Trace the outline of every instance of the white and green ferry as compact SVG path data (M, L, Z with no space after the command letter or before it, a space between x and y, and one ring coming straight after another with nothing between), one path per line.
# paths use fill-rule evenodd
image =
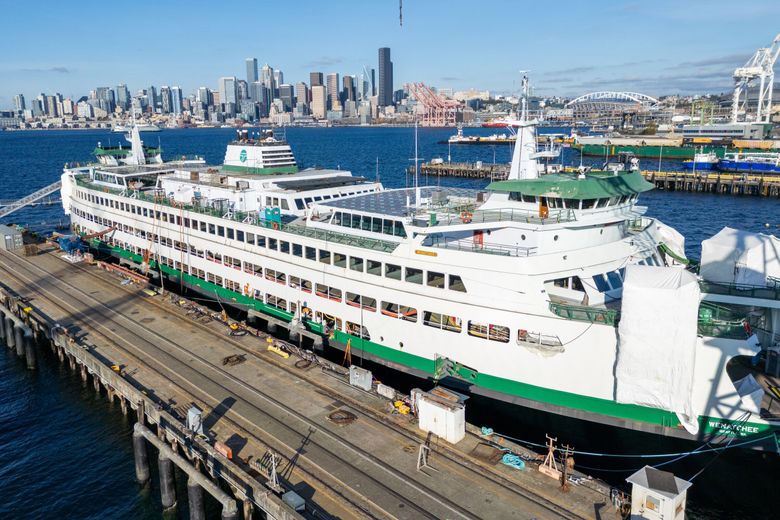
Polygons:
M619 168L544 175L536 159L535 122L522 121L508 178L479 191L449 188L384 189L382 185L341 170L299 168L287 143L268 136L252 137L244 133L228 145L223 166L210 167L199 161L147 164L132 155L124 165L66 168L62 177L62 200L76 233L92 233L114 228L93 245L141 268L149 267L171 280L289 328L320 338L316 344L343 350L408 373L520 405L585 420L676 437L713 440L734 437L768 438L780 425L772 377L750 361L761 351L773 359L780 318L780 292L769 272L760 273L749 286L725 275L704 279L687 271L678 233L647 215L637 198L652 187L636 170ZM675 302L687 302L677 318L663 313L670 294ZM678 282L652 285L658 274ZM635 298L647 286L647 306Z

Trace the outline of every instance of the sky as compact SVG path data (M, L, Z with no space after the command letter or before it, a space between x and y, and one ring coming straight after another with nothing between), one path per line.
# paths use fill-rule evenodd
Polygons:
M650 95L730 92L732 85L731 73L760 47L766 47L780 30L780 1L667 0L615 1L403 0L403 26L399 22L399 0L190 1L136 0L125 2L50 0L35 1L0 0L0 107L11 107L14 94L23 93L28 100L42 92L78 98L98 86L128 85L132 94L149 85L180 85L188 95L201 85L216 89L219 76L245 77L245 59L251 56L284 72L285 83L308 82L309 71L359 75L364 65L377 68L377 48L391 47L395 89L417 80L439 88L487 90L504 93L517 92L521 70L528 70L536 96L574 96L601 90L635 91Z

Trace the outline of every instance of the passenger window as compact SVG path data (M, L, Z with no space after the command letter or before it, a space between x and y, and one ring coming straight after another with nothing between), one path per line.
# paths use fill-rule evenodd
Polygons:
M382 263L377 261L371 260L367 260L367 273L377 276L382 276Z
M607 273L607 277L613 289L617 289L622 287L622 281L619 276L618 273L613 271L614 272L611 272Z
M460 276L449 274L449 282L448 289L461 292L466 292L465 286Z
M593 280L599 292L606 292L610 290L610 287L605 278L603 274L593 276Z
M440 273L428 271L427 274L427 285L431 287L440 288L444 289L445 281L445 277L443 273Z
M397 265L391 264L385 264L385 276L392 279L401 280L401 267Z
M346 263L347 259L346 255L339 253L334 253L333 256L333 262L334 266L345 268L346 268Z
M364 267L364 263L362 258L354 257L350 257L349 265L350 269L355 271L362 272L363 272Z
M319 261L322 263L326 264L330 264L331 262L331 255L329 251L323 250L319 250Z
M421 284L423 283L423 275L421 269L411 268L407 267L406 272L405 281L410 283Z

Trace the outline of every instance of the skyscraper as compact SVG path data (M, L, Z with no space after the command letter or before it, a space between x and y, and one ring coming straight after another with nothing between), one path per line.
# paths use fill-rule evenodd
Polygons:
M339 77L339 73L330 73L326 75L327 97L327 110L341 110L340 98Z
M347 75L343 77L343 82L342 103L349 101L356 102L356 92L355 87L356 77Z
M378 55L379 74L378 91L378 106L388 106L393 105L393 65L390 56L390 48L379 48Z
M319 86L325 85L324 84L323 73L319 72L310 72L310 87Z
M239 102L242 100L250 99L250 95L248 85L245 80L239 79L236 84L237 88L237 98Z
M182 113L183 103L182 104L183 98L182 89L178 86L173 86L171 90L172 112L177 115Z
M256 58L246 58L246 72L247 70L246 81L249 86L250 85L258 80L258 63Z
M285 113L291 111L294 104L294 90L292 85L286 84L280 84L279 87L279 97L282 101Z
M196 99L197 102L200 103L203 108L208 107L211 103L211 94L210 90L206 87L199 87L197 92Z
M311 87L312 94L311 111L314 118L322 119L326 118L327 106L326 88L322 85L316 85Z
M279 96L279 90L281 85L284 84L284 76L282 71L278 69L277 69L273 71L274 79L274 84L276 91L277 96Z
M128 110L130 103L130 94L126 84L119 84L116 89L116 95L117 105L124 110Z
M150 86L147 90L146 96L147 98L147 105L151 110L152 113L154 113L156 108L157 102L156 90L154 86Z
M170 114L173 110L173 102L172 98L171 89L167 86L161 86L159 96L160 94L161 110L163 114Z
M237 101L237 85L236 76L231 77L221 77L219 81L219 93L220 103L225 104L232 103L235 108Z
M272 98L276 89L276 86L274 82L274 73L273 69L267 63L261 69L260 76L260 80L263 85L270 91Z
M306 108L309 106L309 90L305 82L300 82L295 85L296 106L300 106Z
M26 108L25 99L23 94L17 94L14 98L14 105L15 111L20 112L24 111Z

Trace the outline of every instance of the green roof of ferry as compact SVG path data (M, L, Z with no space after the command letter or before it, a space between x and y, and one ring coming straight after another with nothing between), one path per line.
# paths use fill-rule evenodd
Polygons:
M645 180L638 171L621 172L616 175L612 172L600 171L586 173L583 179L576 173L547 174L535 179L508 180L491 182L487 187L488 190L503 192L519 192L524 195L554 197L569 199L593 199L636 194L653 189L653 185Z

